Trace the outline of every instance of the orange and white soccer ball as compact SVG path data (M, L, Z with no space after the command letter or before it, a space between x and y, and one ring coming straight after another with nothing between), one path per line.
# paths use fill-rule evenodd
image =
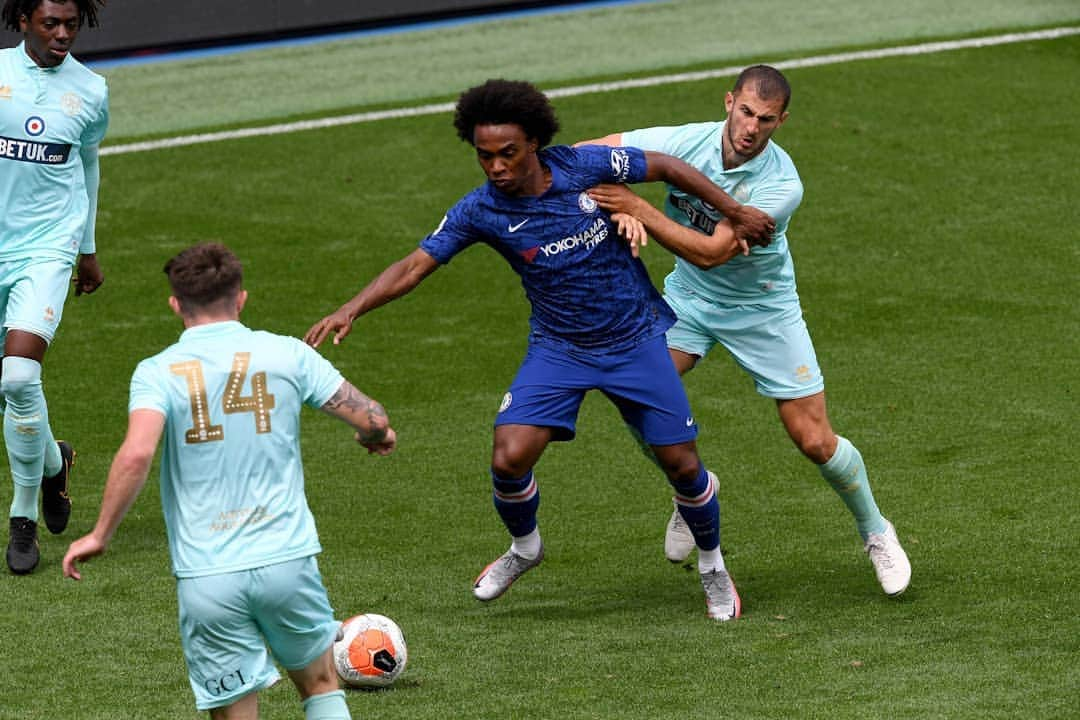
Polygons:
M407 649L401 628L391 619L380 614L368 613L354 616L343 621L333 648L334 663L339 677L348 687L369 688L385 687L393 683L405 668L407 660Z

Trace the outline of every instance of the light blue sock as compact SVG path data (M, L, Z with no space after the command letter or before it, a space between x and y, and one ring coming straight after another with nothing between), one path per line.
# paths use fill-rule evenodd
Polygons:
M37 523L39 517L38 512L38 506L39 486L35 486L31 487L22 485L18 483L14 483L14 489L13 498L9 512L9 517L25 517Z
M43 437L44 442L43 473L44 477L52 477L56 475L61 471L63 464L63 459L58 445L51 430L48 420L48 413L46 407Z
M12 512L37 521L37 495L44 470L44 433L47 429L47 412L41 386L41 365L37 361L17 356L5 356L2 361L2 376L0 380L0 389L6 401L6 410L4 416L4 435L9 462L16 491L12 506ZM33 503L26 503L26 491L32 491Z
M820 473L840 497L855 518L857 529L864 541L870 533L880 533L885 531L886 523L877 506L872 493L861 453L845 438L838 436L837 448L832 457L824 464L818 466Z
M339 690L310 696L302 703L305 714L305 720L351 720L351 715L345 700L345 695L343 691Z

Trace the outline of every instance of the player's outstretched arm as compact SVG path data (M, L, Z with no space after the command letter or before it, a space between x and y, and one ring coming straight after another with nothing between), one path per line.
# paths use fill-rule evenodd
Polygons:
M771 242L776 222L767 214L757 208L739 203L699 171L680 159L661 153L646 151L647 168L646 181L662 180L689 194L694 195L718 210L730 221L737 237L752 245L766 246Z
M368 449L370 454L389 455L396 447L396 434L390 425L386 412L381 404L361 392L348 381L344 381L334 394L320 409L352 426L356 430L355 440Z
M402 259L390 265L354 297L333 313L314 324L304 335L303 341L316 348L333 332L333 344L338 344L350 333L353 321L361 315L385 304L411 291L425 278L438 268L438 262L430 255L421 249L417 249Z
M713 234L707 235L677 223L624 185L604 184L590 189L589 194L601 207L610 212L627 214L638 218L657 241L668 250L698 267L708 269L724 263L738 254L748 254L749 248L737 238L730 224L725 220L718 222Z
M63 575L79 581L83 578L75 564L104 553L118 526L134 502L146 481L158 443L164 428L165 418L160 412L144 409L136 409L130 414L127 434L111 465L97 522L91 532L71 543L62 561Z

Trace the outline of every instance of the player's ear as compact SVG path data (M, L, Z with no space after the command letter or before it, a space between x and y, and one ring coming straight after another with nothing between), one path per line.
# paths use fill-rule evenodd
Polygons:
M241 290L237 295L236 302L236 309L238 314L242 311L245 304L249 293L245 290Z
M183 317L183 314L179 300L175 296L171 295L168 299L168 303L173 312L178 316Z

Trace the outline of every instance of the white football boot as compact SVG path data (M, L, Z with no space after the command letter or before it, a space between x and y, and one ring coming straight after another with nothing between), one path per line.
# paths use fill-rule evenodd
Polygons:
M721 622L735 619L741 616L741 600L727 570L714 570L700 574L702 585L704 590L708 617Z
M872 563L878 580L884 592L890 596L897 596L904 592L909 585L912 572L910 562L900 543L894 527L887 519L884 533L871 533L865 541L864 548Z
M680 563L686 560L696 546L694 538L688 526L679 512L676 504L666 528L664 543L664 550L666 558L673 563Z
M473 588L474 597L482 601L489 601L497 598L507 591L516 579L529 570L540 564L544 556L544 550L542 544L539 553L535 559L527 559L516 553L511 549L487 566L475 580Z

